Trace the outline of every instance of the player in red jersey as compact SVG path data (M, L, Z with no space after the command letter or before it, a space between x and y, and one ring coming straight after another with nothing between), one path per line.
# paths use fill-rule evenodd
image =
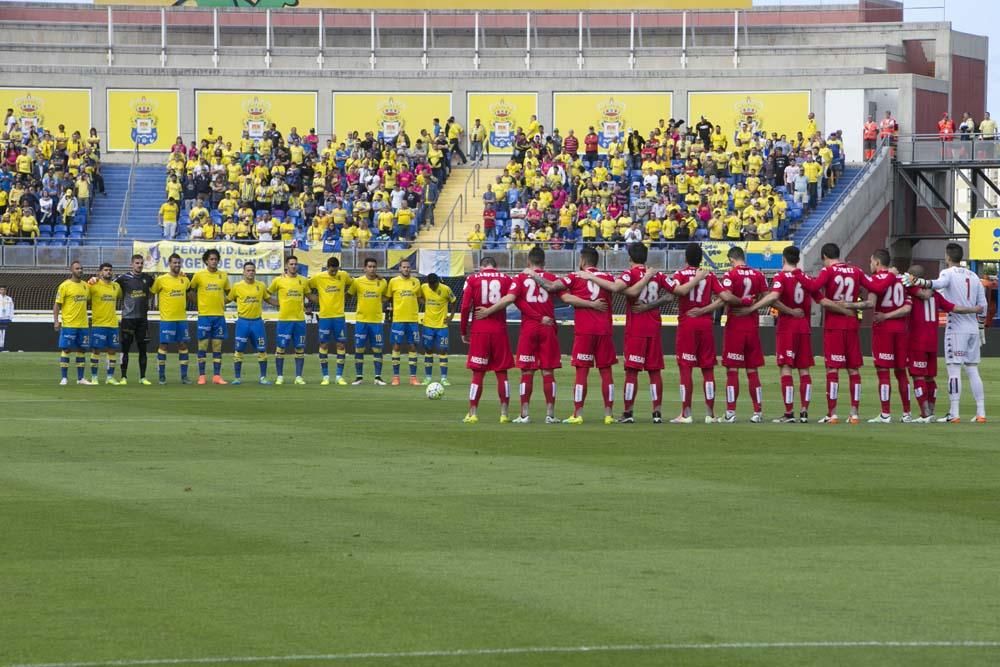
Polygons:
M824 267L815 278L810 278L797 269L796 276L799 281L824 308L824 351L826 370L826 390L828 413L818 423L840 423L836 413L839 390L839 369L846 368L849 376L851 409L849 424L859 424L858 410L861 396L861 384L860 367L864 364L860 346L858 314L854 308L867 307L867 301L860 301L860 293L867 280L866 275L859 267L840 261L840 248L835 244L829 243L822 246L821 253Z
M747 265L743 248L732 246L727 255L732 267L723 277L720 301L728 305L727 319L724 334L722 362L727 374L725 423L734 423L736 419L735 409L739 393L739 369L745 369L754 413L750 421L754 423L762 423L762 387L758 370L765 363L760 341L758 310L744 310L756 301L758 297L768 291L767 281L763 273Z
M469 411L463 421L469 423L478 423L478 405L482 394L484 377L487 371L493 371L497 379L497 389L500 402L500 423L508 423L509 387L507 372L513 365L507 329L505 309L481 319L473 319L474 309L481 307L487 308L499 302L509 290L512 281L510 277L496 270L496 262L492 257L486 256L481 259L479 271L467 278L463 292L460 327L462 341L469 345L466 367L473 371L469 394Z
M906 373L908 344L907 325L912 306L912 298L907 292L899 275L890 269L890 255L886 249L878 249L871 256L871 275L866 286L869 291L868 302L874 309L872 332L872 357L878 378L881 409L880 415L867 421L870 423L891 423L890 406L891 385L890 370L894 371L902 406L902 422L908 423L912 420L909 381Z
M722 293L722 286L714 274L702 271L698 268L703 260L703 252L700 244L694 243L685 247L686 267L674 273L669 280L668 289L677 295L679 287L696 280L701 280L690 292L679 299L679 322L676 334L675 353L680 375L680 390L682 406L681 415L671 420L671 423L693 424L691 413L693 385L693 368L700 368L702 372L705 403L707 407L706 423L717 423L714 413L715 385L714 368L717 363L713 329L712 302L714 296Z
M648 256L648 249L643 243L633 243L627 246L631 267L611 283L592 274L588 278L603 288L613 292L623 292L627 298L626 321L623 352L625 372L624 399L624 411L618 423L634 423L633 411L639 372L643 370L648 372L653 423L662 423L662 371L664 367L662 350L660 306L674 297L669 293L672 289L677 296L685 295L698 285L705 276L672 288L668 277L644 266Z
M596 366L599 370L605 410L604 424L613 424L614 382L611 368L617 361L612 335L611 293L589 279L589 275L593 274L607 281L615 280L611 274L597 271L598 253L594 248L586 247L580 251L579 271L568 275L554 283L537 273L528 274L538 283L551 292L560 292L560 298L575 309L574 317L575 329L571 363L576 368L574 388L574 413L562 423L583 424L581 413L587 395L587 378L590 368Z
M520 275L514 277L508 292L498 303L487 308L478 308L475 315L477 319L488 317L512 304L516 305L521 313L521 327L514 364L521 370L520 386L520 416L513 419L512 423L530 423L529 408L535 372L541 370L546 407L546 424L560 423L554 414L556 387L554 370L562 367L555 317L554 301L549 293L532 278L530 274L537 273L547 281L555 283L557 276L544 271L545 253L541 247L535 246L528 253L528 268Z
M930 289L925 289L914 286L907 291L913 300L913 307L910 313L908 335L908 366L914 389L914 394L921 411L921 416L912 420L915 423L933 423L935 419L937 357L939 330L938 311L964 314L979 314L979 309L974 307L960 307L945 299L940 292ZM919 264L909 268L910 275L916 278L923 278L924 270Z
M745 310L749 312L758 312L761 308L774 307L779 313L776 329L776 358L779 368L784 410L783 417L774 419L773 423L795 423L794 408L794 385L793 370L798 372L801 409L798 421L802 423L808 422L808 412L811 395L811 378L809 369L814 365L809 317L812 307L812 299L795 275L800 259L800 249L794 246L788 246L782 251L783 263L782 271L775 275L769 292Z

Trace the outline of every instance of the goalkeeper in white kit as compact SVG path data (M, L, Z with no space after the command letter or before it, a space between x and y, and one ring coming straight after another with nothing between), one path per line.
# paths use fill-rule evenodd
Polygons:
M954 242L946 246L946 267L935 280L916 278L908 274L904 276L904 284L938 290L944 298L957 306L978 309L978 314L949 312L945 332L945 359L948 373L950 406L949 413L937 421L943 423L960 423L959 410L961 395L961 369L963 365L976 405L976 415L971 421L978 423L986 423L984 387L979 371L980 347L985 341L983 324L987 307L985 291L978 275L962 266L963 248Z

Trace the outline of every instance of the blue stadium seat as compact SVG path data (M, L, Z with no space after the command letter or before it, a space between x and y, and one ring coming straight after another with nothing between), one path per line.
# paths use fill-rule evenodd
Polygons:
M70 227L69 233L70 231L70 236L78 235L82 235L84 232L84 225L75 223Z
M285 212L279 209L275 209L271 211L271 216L279 220L283 220L285 216Z
M51 237L53 229L51 225L39 225L39 237Z

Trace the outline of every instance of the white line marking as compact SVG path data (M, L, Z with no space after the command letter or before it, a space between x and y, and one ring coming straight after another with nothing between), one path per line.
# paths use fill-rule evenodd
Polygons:
M13 664L8 667L137 667L163 665L236 664L279 662L343 661L443 657L467 657L505 655L675 651L800 649L901 648L1000 648L1000 641L969 640L965 641L813 641L791 642L732 642L720 643L640 644L548 647L526 647L385 652L373 652L271 656L226 656L211 658L169 658L83 662L21 663Z

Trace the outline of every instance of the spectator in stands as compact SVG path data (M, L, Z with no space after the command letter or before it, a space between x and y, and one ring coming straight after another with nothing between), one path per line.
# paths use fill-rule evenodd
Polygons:
M971 140L972 136L976 129L975 123L971 116L968 112L964 112L962 120L959 126L960 138L961 141L967 141Z
M991 117L990 112L985 112L983 120L979 124L980 139L991 141L996 139L997 133L997 123Z
M168 239L172 239L176 238L179 209L177 202L169 197L160 207L158 214L158 220L159 224L162 228L163 238ZM63 205L61 200L59 207Z
M475 118L474 125L470 130L470 153L469 158L474 162L478 162L482 160L484 146L487 136L486 128L481 123L481 119Z
M63 225L67 228L71 226L74 217L78 209L78 203L75 195L73 189L66 189L57 206L57 212L59 215L59 219Z
M481 250L486 239L486 237L481 228L480 224L476 224L474 229L467 238L467 244L470 249L475 250Z

